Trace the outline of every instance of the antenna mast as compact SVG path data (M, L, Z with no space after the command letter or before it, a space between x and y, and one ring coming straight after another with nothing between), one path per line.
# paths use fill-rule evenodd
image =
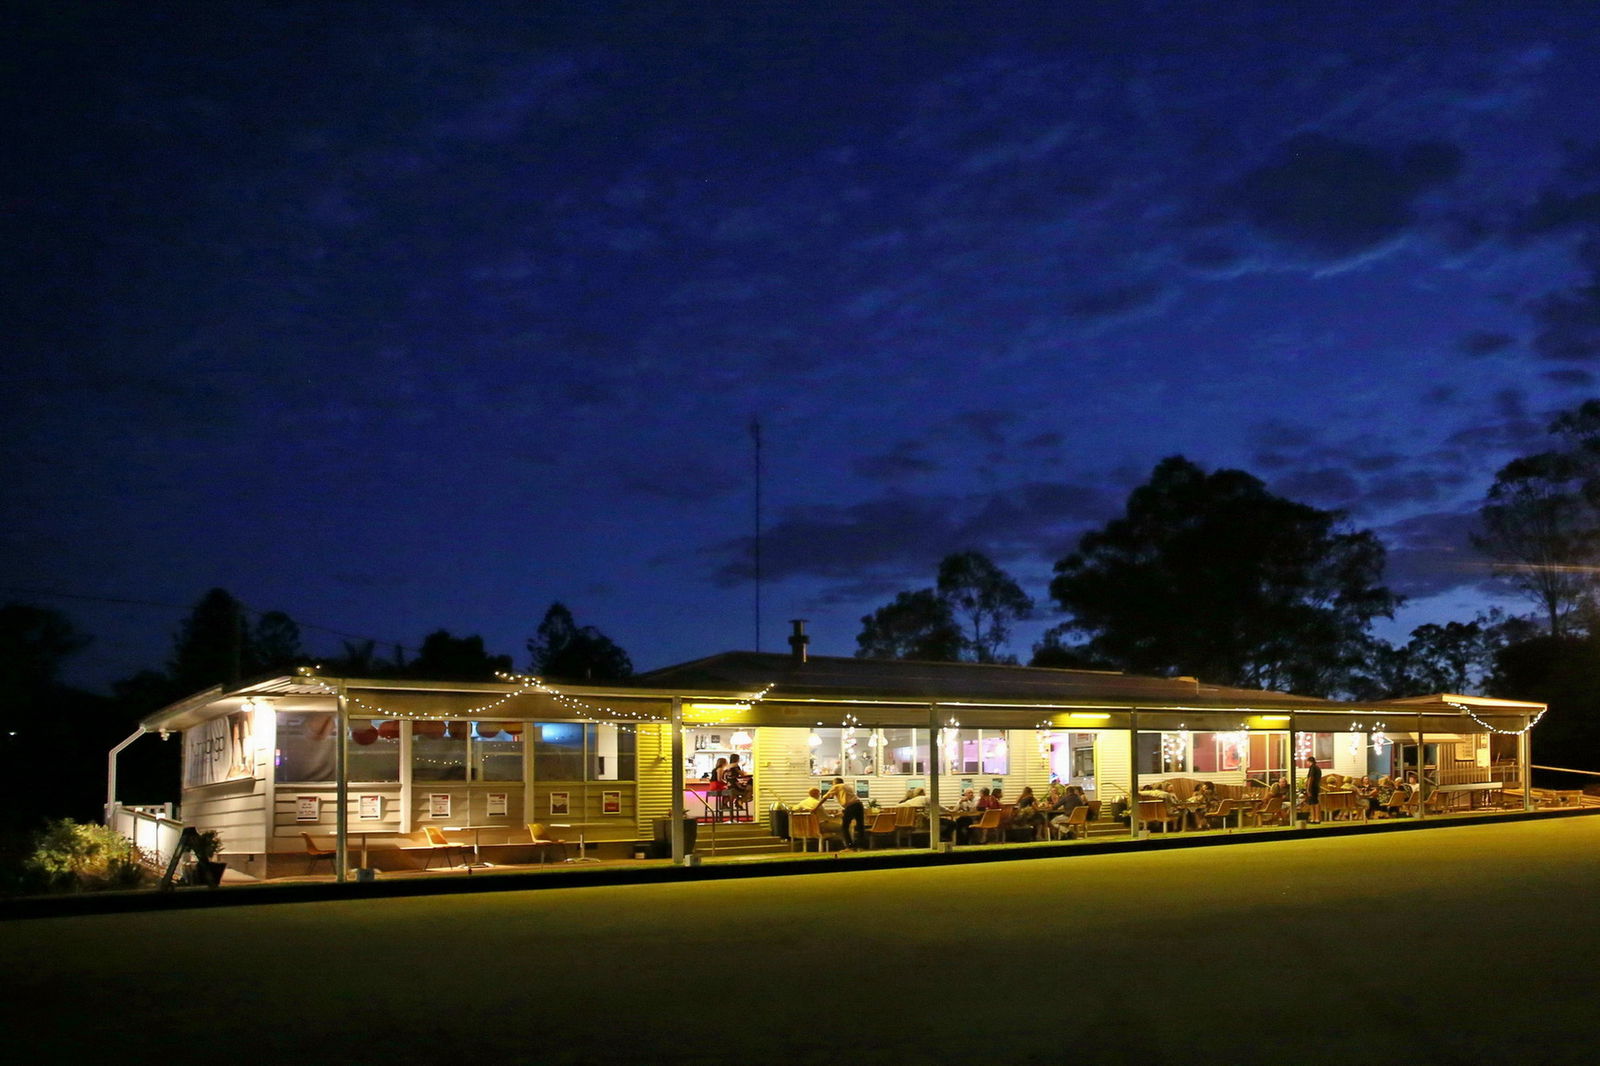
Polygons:
M755 642L755 651L761 651L761 606L762 560L761 544L762 534L762 474L761 451L762 446L761 427L758 416L751 416L750 431L753 442L754 470L754 526L753 549L754 580Z

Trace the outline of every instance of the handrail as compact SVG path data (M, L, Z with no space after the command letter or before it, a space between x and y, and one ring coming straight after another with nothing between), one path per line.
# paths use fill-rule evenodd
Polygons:
M1530 764L1532 769L1542 770L1598 777L1600 777L1600 772L1594 771L1583 770L1545 766Z

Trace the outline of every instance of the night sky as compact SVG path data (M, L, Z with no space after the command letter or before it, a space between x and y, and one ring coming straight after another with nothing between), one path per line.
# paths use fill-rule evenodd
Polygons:
M0 597L53 605L96 638L70 675L89 685L163 663L184 610L23 595L17 588L184 606L219 584L256 609L412 647L432 628L479 634L525 666L524 642L555 598L626 647L641 670L754 643L752 417L764 435L763 648L781 650L788 617L810 617L814 654L852 654L860 617L902 589L930 585L943 554L984 550L1020 579L1043 609L1011 645L1022 658L1047 624L1049 569L1169 453L1253 472L1281 494L1347 512L1390 545L1389 583L1411 599L1389 637L1426 621L1469 620L1491 594L1466 532L1498 465L1542 445L1547 418L1595 394L1600 322L1600 13L1593 4L1239 4L265 3L15 4L4 48L4 515ZM308 628L306 644L331 654L339 640Z

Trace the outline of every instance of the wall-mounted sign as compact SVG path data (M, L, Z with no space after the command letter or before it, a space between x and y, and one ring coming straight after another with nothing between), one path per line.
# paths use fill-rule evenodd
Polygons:
M487 797L487 816L492 817L506 817L508 807L508 794L503 792L489 793Z
M379 794L362 794L359 798L359 820L381 820L383 816L383 796Z
M316 795L302 795L296 797L296 822L318 822L320 814L320 797Z
M429 812L430 818L439 819L449 819L451 815L451 795L447 793L429 794Z
M855 783L855 791L860 799L867 799L870 794L870 779L857 779Z
M255 773L255 743L253 735L253 714L239 711L184 730L185 754L185 785L196 786L253 777Z
M620 791L604 791L602 795L602 814L609 815L617 815L622 813L622 795Z
M564 791L550 793L550 814L564 816L570 813L569 793Z

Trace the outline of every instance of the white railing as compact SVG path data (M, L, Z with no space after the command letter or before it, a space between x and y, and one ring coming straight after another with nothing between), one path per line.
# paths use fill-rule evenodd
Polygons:
M156 807L140 807L114 806L109 813L108 825L135 844L145 855L147 862L158 868L164 868L177 848L179 837L183 828L182 823L174 818L171 803Z

